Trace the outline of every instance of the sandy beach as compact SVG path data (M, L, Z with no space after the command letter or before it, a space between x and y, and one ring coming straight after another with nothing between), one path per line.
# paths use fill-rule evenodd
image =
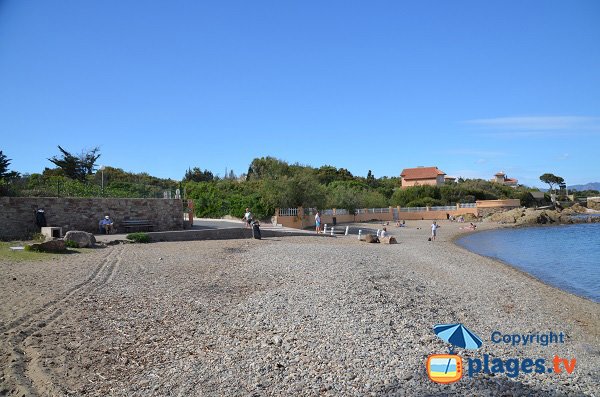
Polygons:
M600 395L600 305L544 284L522 272L497 261L476 255L452 243L462 231L456 223L442 222L437 241L429 242L429 221L414 221L399 229L389 226L399 243L395 245L367 244L353 236L332 238L312 236L238 240L127 244L87 250L34 263L0 263L0 366L0 395L173 396L269 396L292 395L326 396L499 395ZM447 386L430 381L424 365L429 354L447 354L449 346L433 333L432 326L442 323L463 323L484 340L480 350L456 350L462 358L545 359L550 366L554 356L577 360L572 373L521 373L512 379L504 374L465 374L461 380ZM516 345L490 342L495 331L508 335L563 333L565 343ZM493 224L480 224L480 229L499 227Z

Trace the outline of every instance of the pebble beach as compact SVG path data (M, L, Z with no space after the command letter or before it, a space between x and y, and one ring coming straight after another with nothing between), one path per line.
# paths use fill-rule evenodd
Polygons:
M429 221L410 221L405 228L388 227L399 244L367 244L352 236L326 237L314 236L235 240L125 244L87 250L41 262L0 263L0 323L1 351L0 395L171 396L348 396L499 395L600 396L600 305L549 286L503 263L471 253L452 242L464 232L456 223L442 222L436 242L429 242ZM503 373L475 373L447 386L430 381L425 366L428 355L448 353L449 345L434 334L433 325L460 322L481 337L484 345L478 350L455 350L463 359L488 357L509 358L577 358L573 373L522 373L512 379ZM495 330L504 334L564 333L564 343L519 345L491 342L490 337ZM481 229L499 227L483 223Z

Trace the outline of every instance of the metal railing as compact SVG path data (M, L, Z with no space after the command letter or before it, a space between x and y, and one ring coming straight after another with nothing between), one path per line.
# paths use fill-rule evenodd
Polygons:
M476 208L476 203L461 203L460 206L460 208Z
M367 209L367 212L370 213L390 213L390 211L389 207L385 207L387 208L371 208Z
M402 212L416 212L427 211L427 207L401 207L400 210Z
M434 206L429 208L432 211L449 211L456 210L456 206Z

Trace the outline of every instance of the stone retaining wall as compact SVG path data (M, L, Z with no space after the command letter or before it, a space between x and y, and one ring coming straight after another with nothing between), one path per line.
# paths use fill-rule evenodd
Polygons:
M176 232L152 232L148 234L152 242L173 241L186 241L209 240L247 239L252 239L252 229L248 228L228 228L226 229L191 230ZM266 230L261 230L261 236L264 238L274 237L307 236L332 237L324 234L311 234L303 232L293 232L268 229Z
M22 239L40 231L35 222L35 211L40 208L44 209L48 226L62 227L63 234L70 230L79 230L98 234L98 222L105 215L110 215L118 232L126 232L120 229L120 223L124 220L143 219L152 221L154 231L183 230L183 205L180 199L141 199L119 198L48 198L26 197L0 197L0 239Z
M587 200L587 208L596 210L600 210L600 197L588 197Z

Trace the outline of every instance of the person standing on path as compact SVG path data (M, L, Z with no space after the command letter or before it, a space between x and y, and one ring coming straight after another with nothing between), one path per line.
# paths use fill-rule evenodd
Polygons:
M431 226L431 241L435 241L437 232L437 230L440 226L435 222L437 221L433 221L432 225Z
M251 226L252 219L252 215L249 208L246 208L246 211L244 216L243 219L245 222L245 228L247 228Z
M320 233L321 229L321 221L320 214L317 210L317 212L315 216L315 229L317 234Z

